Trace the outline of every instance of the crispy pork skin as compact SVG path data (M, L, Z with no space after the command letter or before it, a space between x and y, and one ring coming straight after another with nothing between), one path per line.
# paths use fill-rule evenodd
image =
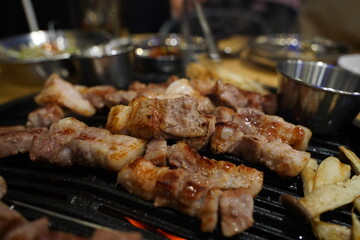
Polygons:
M36 236L42 233L45 233L49 231L48 227L49 223L49 220L45 217L38 219L31 222L26 223L14 229L7 233L3 239L4 240L19 240L17 239L26 240L33 240L37 237Z
M189 173L195 173L207 177L207 181L211 182L212 186L223 190L227 189L248 188L253 195L256 196L262 188L263 180L263 173L253 168L247 167L243 165L236 165L226 161L219 161L205 157L200 156L196 151L184 142L179 142L171 146L168 151L168 160L171 167L176 168L183 168Z
M91 105L90 101L84 98L75 87L75 86L68 82L64 80L57 74L52 74L46 81L41 91L35 98L36 103L40 105L45 105L54 103L67 108L76 113L83 116L91 116L95 114L95 108Z
M238 233L240 233L252 226L254 221L253 219L254 199L248 189L240 188L236 190L229 190L222 192L220 199L221 226L222 232L225 237L230 237Z
M13 209L9 208L6 204L1 201L0 202L0 239L4 239L5 235L9 232L10 232L14 229L26 223L27 221L20 213Z
M46 133L49 131L45 128L35 128L31 129L10 131L0 134L0 158L1 158L14 155L21 153L25 153L29 152L32 146L33 139L37 137L40 137L47 134Z
M108 131L109 130L91 127L87 127L69 143L69 149L71 150L73 162L77 164L93 167L100 167L104 169L117 171L130 161L144 153L146 144L145 140L132 137L125 135L113 135Z
M26 123L26 127L28 128L41 127L48 127L53 123L65 117L65 115L63 111L58 105L54 104L50 104L46 106L39 108L33 111L28 114L28 120Z

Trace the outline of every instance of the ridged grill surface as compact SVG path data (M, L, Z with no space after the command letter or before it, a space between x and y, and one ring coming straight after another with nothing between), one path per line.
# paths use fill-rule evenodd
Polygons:
M116 173L103 170L77 166L69 167L59 167L43 162L31 162L26 154L0 159L0 173L6 180L8 184L8 193L3 200L9 204L14 204L15 208L30 220L44 215L44 213L18 205L14 201L21 202L57 213L120 230L133 231L141 231L145 239L167 239L154 230L158 228L172 234L188 239L221 239L222 235L219 227L212 233L202 233L199 229L200 224L199 220L170 209L153 207L152 202L147 202L136 196L129 193L116 184ZM255 167L263 171L265 176L263 189L255 199L254 220L254 226L245 232L230 239L314 239L310 226L305 224L289 213L279 202L280 194L288 194L298 197L302 197L302 182L300 177L284 179L258 165L249 164L241 159L228 155L211 156L208 150L202 150L201 154L220 160L227 160L237 164L243 164ZM342 136L332 137L313 137L309 145L308 150L319 162L329 156L338 156L338 146L345 145L358 153L356 137L360 130L354 127ZM0 106L0 125L9 125L24 124L28 112L35 109L36 105L31 96ZM48 214L52 229L65 231L89 237L93 229ZM349 208L345 207L324 215L323 220L346 225L350 225L351 219ZM105 114L86 119L79 119L92 126L102 126L105 120ZM129 223L125 217L129 217L149 225L149 229L143 230L136 227Z

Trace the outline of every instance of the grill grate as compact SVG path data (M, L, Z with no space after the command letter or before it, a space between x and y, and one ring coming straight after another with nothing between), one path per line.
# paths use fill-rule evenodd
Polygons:
M151 202L147 202L134 195L130 194L116 184L116 173L103 170L77 166L68 168L55 166L44 162L31 162L26 154L0 159L0 174L6 179L9 189L4 201L12 205L28 219L34 219L47 214L19 205L15 201L24 203L54 212L59 213L93 223L119 230L134 231L140 231L146 239L167 239L157 232L147 229L139 229L128 222L127 217L140 221L150 226L154 229L158 228L171 234L191 240L210 239L221 239L222 235L219 227L212 233L202 233L199 228L200 221L173 210L164 208L154 208ZM314 239L310 226L306 225L288 212L279 202L279 195L288 194L298 197L302 196L302 183L300 177L285 179L256 164L250 164L236 157L228 155L212 156L208 150L203 150L201 154L212 158L230 161L236 164L243 164L263 170L265 176L263 189L255 199L254 220L254 226L245 232L230 239ZM348 134L349 138L345 135L334 138L313 137L309 145L308 150L314 158L320 162L325 157L338 155L338 145L345 145L356 151L355 144L355 138L357 134ZM1 118L0 125L8 125L23 124L28 112L35 108L36 104L32 102L32 95L0 107L0 116L6 116ZM87 236L91 235L93 229L48 214L52 229L70 232L80 235ZM324 220L345 225L350 225L351 221L350 211L347 207L323 215ZM105 120L101 115L88 119L80 119L93 126L99 126ZM359 130L353 128L353 132Z

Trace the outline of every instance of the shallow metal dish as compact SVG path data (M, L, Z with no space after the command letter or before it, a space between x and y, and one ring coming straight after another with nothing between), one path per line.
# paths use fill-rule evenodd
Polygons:
M289 59L285 61L280 62L277 68L279 79L278 95L279 97L279 115L283 116L290 121L307 126L315 133L320 134L333 135L341 133L347 128L352 127L352 122L360 110L360 76L355 75L350 72L335 66L321 62L294 60Z
M331 64L336 64L337 58L342 55L348 52L347 46L331 40L320 37L310 37L299 34L275 34L271 35L265 35L259 36L249 41L245 51L243 52L242 57L248 60L261 65L272 68L275 68L280 61L288 59L297 59L309 61L322 61Z
M77 30L59 30L55 31L36 31L4 39L0 41L0 78L7 81L16 82L24 84L42 84L50 74L55 73L66 79L71 79L75 75L73 67L71 63L70 58L73 54L78 53L94 45L103 43L109 40L110 36L104 32L88 32Z

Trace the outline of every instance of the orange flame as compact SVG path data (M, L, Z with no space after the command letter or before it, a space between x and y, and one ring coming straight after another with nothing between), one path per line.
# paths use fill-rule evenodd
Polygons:
M155 232L160 234L164 236L169 239L174 240L187 240L184 238L182 238L171 234L162 230L151 226L141 222L128 217L125 217L126 220L131 224L141 229L143 229Z

